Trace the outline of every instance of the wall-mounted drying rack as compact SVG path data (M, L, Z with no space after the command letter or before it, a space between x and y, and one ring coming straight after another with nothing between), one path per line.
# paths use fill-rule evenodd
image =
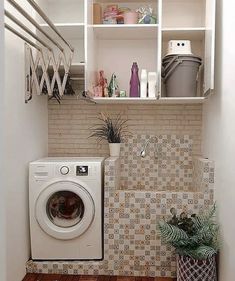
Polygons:
M39 31L47 40L46 42L40 37L33 32L24 24L7 10L5 10L5 16L13 22L34 39L36 40L34 42L7 23L5 23L5 28L13 33L20 38L25 41L25 57L26 61L25 65L26 75L26 88L25 101L28 102L32 97L34 91L39 95L47 93L51 97L55 97L58 101L63 96L68 78L74 52L74 48L67 42L54 25L34 0L26 0L31 6L34 9L66 46L70 50L67 56L65 50L60 43L55 40L37 23L35 19L30 16L15 0L7 0L13 7ZM60 52L56 55L52 48L50 47L50 43L57 47ZM32 46L37 51L33 52Z

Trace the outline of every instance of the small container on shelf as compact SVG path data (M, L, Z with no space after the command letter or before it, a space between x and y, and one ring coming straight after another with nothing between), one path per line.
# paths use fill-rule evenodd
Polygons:
M153 9L150 5L146 7L144 6L143 6L136 10L139 14L139 19L138 23L141 24L156 24L157 22L157 18L155 14L154 16Z
M120 90L119 97L123 97L121 98L126 97L127 97L126 92L125 90Z
M138 66L136 62L134 62L131 69L131 73L130 86L130 97L140 97L140 84L138 72L139 70Z
M119 87L117 82L117 78L115 73L113 73L111 77L111 78L108 88L109 97L118 97L119 95Z
M115 5L114 4L110 5L106 6L106 7L103 14L103 24L117 24L118 7L118 5Z
M101 24L102 22L102 8L100 4L98 3L93 3L93 24Z
M156 97L156 93L157 77L157 73L155 72L149 72L148 75L148 97L150 98L154 98Z
M124 24L137 24L138 22L138 13L134 11L127 11L129 12L125 12L124 15Z
M146 98L147 96L147 82L148 78L147 71L146 69L142 69L141 74L140 90L140 97L142 98Z

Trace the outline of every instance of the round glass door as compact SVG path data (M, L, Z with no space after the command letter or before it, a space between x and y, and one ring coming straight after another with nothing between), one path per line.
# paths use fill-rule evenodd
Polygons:
M81 235L88 229L94 219L95 211L95 207L94 202L88 190L88 188L81 185L77 182L69 181L56 181L44 187L37 199L35 207L35 214L37 221L44 232L55 238L65 240L72 239Z
M79 223L82 219L84 215L84 204L82 200L79 195L73 192L69 191L59 191L55 193L48 199L46 208L47 210L47 214L51 222L57 226L62 227L70 227L74 226Z

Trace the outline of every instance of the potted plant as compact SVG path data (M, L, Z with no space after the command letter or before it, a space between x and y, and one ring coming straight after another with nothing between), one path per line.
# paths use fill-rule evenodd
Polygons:
M99 142L104 140L108 142L110 151L110 156L119 156L120 154L120 144L124 139L126 137L129 135L127 128L127 121L126 119L122 119L120 114L115 117L116 118L112 118L108 115L105 115L105 114L101 112L100 117L97 119L101 121L101 122L102 123L97 125L92 128L93 131L90 137L96 137L98 141Z
M161 220L159 224L160 235L165 242L171 245L176 249L177 257L177 281L216 281L216 262L215 258L218 251L218 230L219 228L214 219L216 209L215 204L207 213L200 215L193 215L189 217L185 212L181 213L178 217L175 209L171 208L172 217L169 221Z

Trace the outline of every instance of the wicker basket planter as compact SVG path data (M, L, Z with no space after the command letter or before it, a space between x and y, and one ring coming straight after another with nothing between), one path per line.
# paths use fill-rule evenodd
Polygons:
M216 271L216 262L215 255L211 258L204 260L197 260L189 257L183 256L177 256L177 281L215 281L217 280Z

